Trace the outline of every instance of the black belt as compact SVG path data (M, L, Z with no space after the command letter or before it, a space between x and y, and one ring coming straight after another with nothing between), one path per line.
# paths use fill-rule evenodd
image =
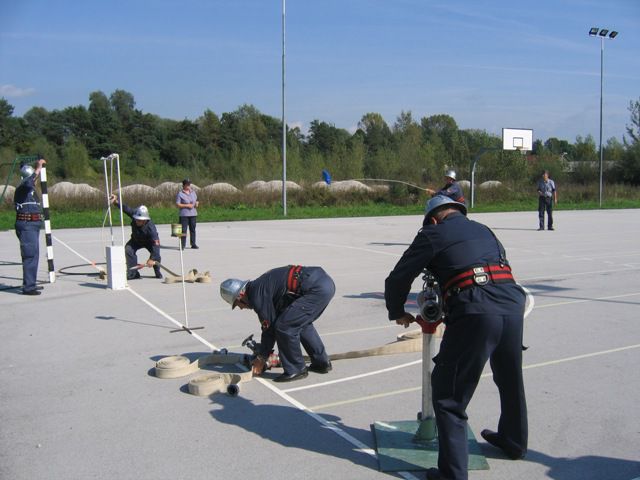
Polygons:
M482 286L490 283L515 283L515 280L511 272L511 268L507 265L494 264L496 265L487 265L475 267L460 273L451 278L445 285L443 289L444 293L443 297L445 301L452 293L456 293L464 289L476 286Z
M42 219L42 215L38 213L28 214L30 213L17 213L16 216L16 220L19 221L41 221Z

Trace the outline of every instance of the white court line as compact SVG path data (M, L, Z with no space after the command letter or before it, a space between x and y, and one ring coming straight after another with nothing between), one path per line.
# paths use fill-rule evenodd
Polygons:
M320 415L314 412L313 409L306 406L293 398L284 391L277 388L270 382L258 377L257 380L269 389L289 403L305 413L318 422L324 427L332 431L357 448L357 451L367 454L377 460L377 455L375 450L370 448L359 440L338 427L335 422L331 422L327 420ZM410 480L419 480L415 476L408 472L395 472L403 478Z
M640 295L640 292L631 293L611 296L602 297L598 297L590 299L585 299L560 302L550 304L546 304L538 306L537 309L559 306L574 304L584 303L610 299L621 298Z
M523 370L527 370L537 368L568 362L604 355L633 349L640 348L640 344L633 345L580 355L534 364L523 366ZM350 404L396 395L412 392L420 391L422 386L396 390L387 392L330 403L309 407L313 410L317 410ZM494 374L490 373L481 374L481 378L491 377Z
M330 385L358 379L380 374L414 365L422 363L422 359L380 370L369 372L362 374L325 382L293 388L287 389L281 390L286 393Z

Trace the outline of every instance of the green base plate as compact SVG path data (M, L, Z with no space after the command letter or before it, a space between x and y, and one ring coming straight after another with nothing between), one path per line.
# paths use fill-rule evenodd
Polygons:
M402 421L388 422L379 421L371 425L375 440L380 471L389 472L424 470L437 466L438 452L438 444L437 439L431 442L417 443L413 441L414 437L419 425L419 421ZM468 427L469 453L469 470L488 470L489 466L485 456L481 453L479 445L472 431Z

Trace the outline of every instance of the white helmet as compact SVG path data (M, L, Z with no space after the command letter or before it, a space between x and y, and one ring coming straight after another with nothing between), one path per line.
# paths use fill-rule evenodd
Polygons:
M451 169L446 171L444 176L447 177L451 178L454 180L456 180L456 174L455 170Z
M141 205L135 211L133 216L134 220L150 220L150 217L149 212L146 206L142 205Z
M457 202L449 197L444 195L436 195L430 199L427 203L426 208L426 220L428 221L435 211L436 210L445 205L453 206L457 208L465 215L467 215L467 208L463 203Z
M32 176L35 172L34 168L30 165L24 164L20 169L20 173L21 177L23 180L27 178Z
M234 308L235 308L235 303L238 298L245 288L249 280L243 280L235 279L231 278L224 281L220 284L220 293L222 298Z

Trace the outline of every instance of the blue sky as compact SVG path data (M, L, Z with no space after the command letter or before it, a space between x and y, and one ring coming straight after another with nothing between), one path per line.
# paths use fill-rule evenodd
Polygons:
M496 0L286 0L287 122L305 129L314 118L353 131L364 113L379 112L391 126L401 111L411 111L415 120L441 112L453 116L461 129L475 128L499 135L503 127L534 129L534 139L561 138L573 142L577 136L593 135L597 144L599 135L600 78L600 40L587 36L590 26L605 27L621 32L615 40L605 40L604 137L621 140L630 121L628 102L640 99L640 0L550 0L518 1ZM0 96L9 100L19 117L34 105L53 110L75 105L88 105L89 94L97 89L109 94L119 88L133 93L138 110L174 119L197 119L207 108L219 114L232 111L244 103L252 104L265 114L281 117L281 0L0 0Z

